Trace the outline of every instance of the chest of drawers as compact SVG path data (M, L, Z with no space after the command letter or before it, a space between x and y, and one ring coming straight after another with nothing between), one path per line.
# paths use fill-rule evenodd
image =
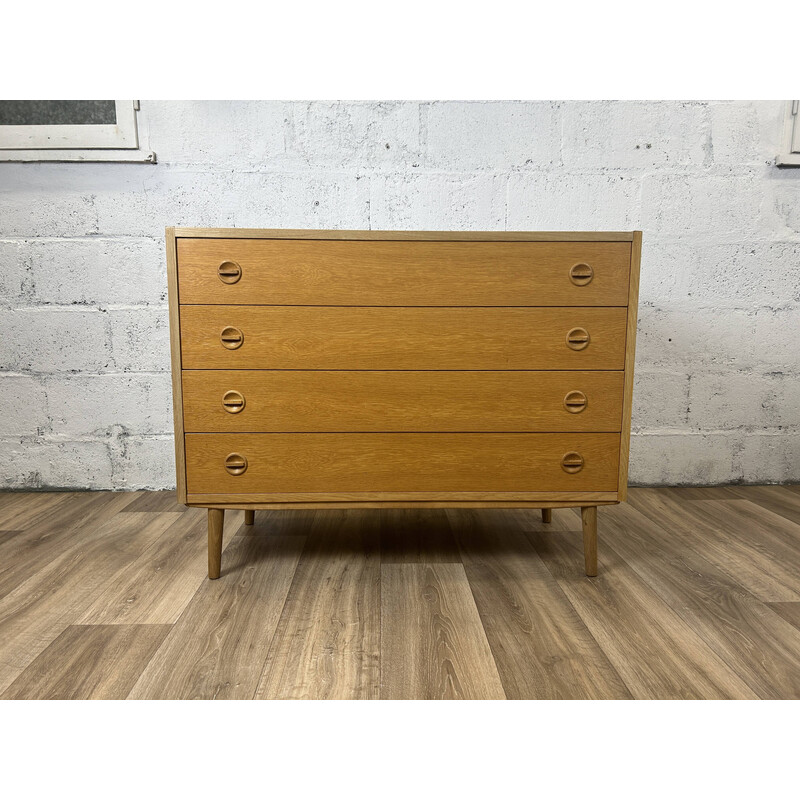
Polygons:
M624 501L626 494L641 233L520 233L370 232L167 228L167 246L178 500L209 509L209 578L219 578L224 509L243 508L248 525L258 508L429 507L539 507L546 523L554 507L582 508L586 573L596 575L597 506Z

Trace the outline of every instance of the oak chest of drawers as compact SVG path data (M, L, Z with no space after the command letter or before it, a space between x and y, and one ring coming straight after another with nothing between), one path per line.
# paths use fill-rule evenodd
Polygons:
M178 497L183 504L209 508L209 578L219 577L224 508L243 508L249 525L257 508L426 507L539 507L546 522L553 508L574 506L582 509L586 573L596 575L596 506L623 501L626 494L641 233L474 233L370 232L167 228L167 245Z

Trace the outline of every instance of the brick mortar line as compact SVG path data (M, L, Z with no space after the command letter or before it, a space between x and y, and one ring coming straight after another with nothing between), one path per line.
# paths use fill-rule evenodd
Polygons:
M51 371L47 372L39 370L0 370L0 378L7 377L42 377L44 378L56 376L78 376L90 378L95 377L120 376L146 376L169 375L170 371L168 368L163 370L142 370L120 371L98 372L95 370L87 371L53 372Z
M154 303L122 304L117 304L101 302L97 303L86 301L87 302L64 303L45 303L17 304L5 306L0 306L4 311L29 311L33 310L40 311L84 311L91 310L103 313L110 311L123 311L147 309L168 311L169 305L162 302Z
M0 443L16 442L20 446L30 445L82 443L107 443L121 439L129 440L138 439L173 441L174 433L129 433L125 432L117 435L107 436L101 436L89 434L66 434L62 435L54 434L46 434L38 435L32 434L0 435Z
M800 435L800 425L794 425L776 426L741 426L733 428L719 428L701 429L697 428L685 429L680 428L670 429L651 429L631 427L631 435L686 436L729 435L733 434L762 435L772 437L787 435Z

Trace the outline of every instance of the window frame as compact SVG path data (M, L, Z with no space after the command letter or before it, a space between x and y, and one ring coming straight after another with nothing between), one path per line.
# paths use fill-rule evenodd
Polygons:
M139 100L115 100L116 124L76 125L0 125L0 161L32 162L37 161L136 162L156 163L156 154L142 146L139 133Z
M776 166L800 166L800 100L787 101L781 148L781 152L776 158Z

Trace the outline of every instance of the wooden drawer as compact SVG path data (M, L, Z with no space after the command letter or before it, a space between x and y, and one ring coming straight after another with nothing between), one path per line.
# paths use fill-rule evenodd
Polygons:
M189 434L185 436L187 487L189 494L308 493L365 492L465 492L612 491L617 490L620 435L616 433L273 433L245 434ZM576 451L584 461L580 472L568 473L562 467L563 457ZM228 458L232 466L243 463L246 458L246 471L233 476L225 469Z
M270 369L545 370L620 370L624 367L627 308L451 308L291 307L200 305L180 307L181 353L185 369ZM588 332L588 344L579 350L568 347L568 333L577 330L573 338L582 339L581 328ZM223 346L222 338L231 340L241 335L243 341L235 350Z
M266 239L181 239L177 241L179 300L185 304L214 304L430 306L445 305L486 306L627 306L631 242L565 242L349 241Z
M511 431L620 431L624 373L613 371L564 372L560 371L323 371L185 370L183 374L184 429L188 432L231 432L462 431L490 432Z

